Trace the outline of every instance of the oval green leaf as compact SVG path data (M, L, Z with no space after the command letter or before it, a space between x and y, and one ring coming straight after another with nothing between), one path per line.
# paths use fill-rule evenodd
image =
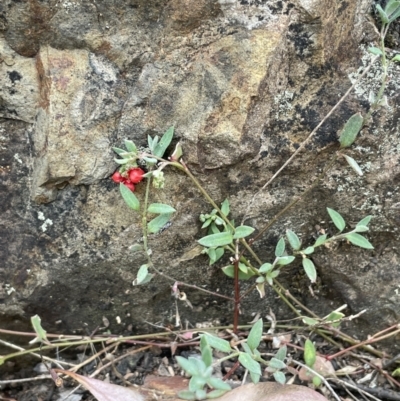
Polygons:
M159 203L154 203L150 205L149 204L148 211L150 213L159 214L163 214L176 212L176 209L168 205Z
M225 246L231 244L233 241L233 235L227 232L221 232L223 233L218 233L209 235L204 237L199 240L198 239L199 244L205 247L216 247Z
M156 233L162 229L168 222L169 221L172 214L168 213L169 214L161 214L152 220L148 223L148 229L149 233Z
M235 232L233 237L234 239L238 239L246 237L250 235L254 232L255 229L253 227L247 226L239 226L235 228Z
M229 342L228 341L221 338L215 336L209 333L205 332L202 336L206 336L208 344L213 348L225 353L229 353L232 352L232 349Z
M284 238L280 238L280 239L277 244L275 250L275 255L276 257L280 257L284 254L285 250L285 242Z
M224 273L226 275L231 278L234 278L234 267L233 265L229 265L224 267L223 266L222 270ZM243 272L239 270L239 279L241 280L245 280L249 279L255 275L252 270L248 269L248 271L247 273L243 273Z
M368 226L369 223L372 218L372 216L370 215L368 216L367 216L361 220L361 221L357 223L357 226Z
M351 157L343 154L343 155L347 162L350 166L359 176L363 176L363 173L361 168L355 160Z
M230 211L230 207L228 199L226 199L222 202L221 207L221 209L222 213L226 216L228 216Z
M124 142L126 149L130 152L136 152L137 150L136 146L133 141L129 140L124 140Z
M317 239L314 245L314 247L320 246L321 245L325 242L327 238L327 234L322 234L324 235L320 235Z
M307 258L303 258L302 263L304 270L308 277L312 283L315 283L317 277L317 273L315 267L313 263L310 259Z
M293 250L299 250L301 246L301 242L297 235L292 231L293 230L288 229L286 231L286 236L289 242L289 243Z
M261 369L259 363L252 359L252 357L246 353L241 352L239 356L239 362L247 369L251 372L255 373L256 374L261 375Z
M340 134L339 141L342 148L347 148L353 144L357 136L363 125L364 118L362 117L361 113L356 113L349 118Z
M269 362L269 367L274 369L278 369L278 370L286 368L286 364L281 360L278 359L274 357L273 356Z
M167 148L170 144L172 140L174 133L174 127L172 126L167 130L161 138L154 151L154 155L162 158Z
M263 330L263 320L259 319L252 327L250 331L247 339L247 343L248 345L252 351L258 348L259 345L261 341Z
M352 244L365 249L374 249L373 245L364 237L362 235L355 233L350 233L346 235L345 238L352 243Z
M313 368L314 365L316 360L316 351L313 343L308 339L307 339L305 343L304 350L304 358L305 362L308 367Z
M331 219L340 232L344 229L346 224L344 219L343 218L339 213L334 210L330 208L327 208L327 210L331 218Z
M134 210L138 211L140 207L140 202L130 189L127 188L124 184L120 183L120 192L124 200L129 207Z
M291 263L295 260L295 257L293 256L284 256L277 258L277 265L287 265Z
M269 271L273 268L273 265L270 263L264 263L264 264L260 266L259 271L261 273L267 273Z

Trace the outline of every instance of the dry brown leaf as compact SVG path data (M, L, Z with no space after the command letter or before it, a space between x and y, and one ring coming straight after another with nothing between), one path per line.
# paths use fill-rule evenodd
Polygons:
M216 401L328 401L325 397L319 393L305 386L291 385L283 385L273 382L262 382L264 383L248 384L230 391L222 397L216 399Z
M129 388L113 384L107 383L106 382L88 377L82 376L73 372L60 369L53 369L58 373L60 373L68 375L77 381L95 397L96 397L98 401L144 401L144 397L137 391Z
M331 362L322 357L318 356L316 356L316 360L312 369L319 374L324 377L330 377L335 376L335 371L333 367ZM300 380L305 381L312 381L313 376L314 376L310 371L303 367L302 367L299 372L299 376Z

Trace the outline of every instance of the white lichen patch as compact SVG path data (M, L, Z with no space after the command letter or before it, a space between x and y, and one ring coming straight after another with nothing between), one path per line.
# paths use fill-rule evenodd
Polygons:
M18 153L17 153L13 156L14 158L18 163L23 164L23 162Z
M278 119L283 116L285 117L287 116L289 111L293 109L292 101L294 96L294 93L289 91L282 91L284 92L280 93L274 97L274 104L278 104L278 108L275 114L275 118Z
M49 219L46 219L42 225L40 227L43 232L47 231L48 227L53 225L53 221Z
M375 64L366 75L355 87L354 92L358 97L369 101L373 101L381 86L383 70L379 58L375 63ZM352 84L354 84L362 72L368 67L375 56L367 51L368 47L361 46L362 55L361 60L362 64L357 71L348 75L349 78ZM389 85L394 80L389 78L389 84L385 91L385 95L389 98L395 96L400 86L400 85ZM388 76L400 76L400 67L398 63L390 62L388 69ZM386 107L390 108L390 103ZM390 55L387 56L390 60Z
M240 0L218 0L225 18L231 23L239 24L245 27L249 30L257 29L269 22L277 20L278 16L273 14L270 8L265 4L256 4L253 1L249 0L248 4L241 4Z

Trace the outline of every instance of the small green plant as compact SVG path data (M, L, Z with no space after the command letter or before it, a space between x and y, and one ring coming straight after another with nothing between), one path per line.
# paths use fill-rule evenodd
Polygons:
M286 382L285 374L281 371L286 368L285 360L287 351L286 346L281 347L276 354L269 361L265 360L258 350L260 344L263 336L263 322L260 318L253 326L250 331L246 340L240 342L240 348L236 346L232 348L231 344L227 341L223 339L207 333L201 334L200 348L201 350L201 359L194 357L190 357L186 359L182 357L176 357L178 363L185 372L191 376L188 390L182 391L178 394L180 398L188 400L201 400L209 398L215 398L230 390L230 386L220 379L212 377L212 348L228 355L215 363L220 363L225 360L230 359L237 358L242 365L247 369L253 382L258 383L262 374L262 366L266 367L268 372L272 373L276 381L282 384ZM207 392L207 386L215 390Z

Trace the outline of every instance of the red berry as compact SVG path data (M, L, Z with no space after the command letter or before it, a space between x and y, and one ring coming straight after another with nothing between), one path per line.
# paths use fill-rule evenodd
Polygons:
M135 187L133 183L127 180L127 182L126 180L123 184L129 189L133 192L135 189Z
M132 183L136 184L143 180L143 175L146 173L140 168L133 168L128 171L128 176L130 180Z
M119 171L116 171L112 176L112 180L116 183L120 183L124 181L124 176L123 178Z

